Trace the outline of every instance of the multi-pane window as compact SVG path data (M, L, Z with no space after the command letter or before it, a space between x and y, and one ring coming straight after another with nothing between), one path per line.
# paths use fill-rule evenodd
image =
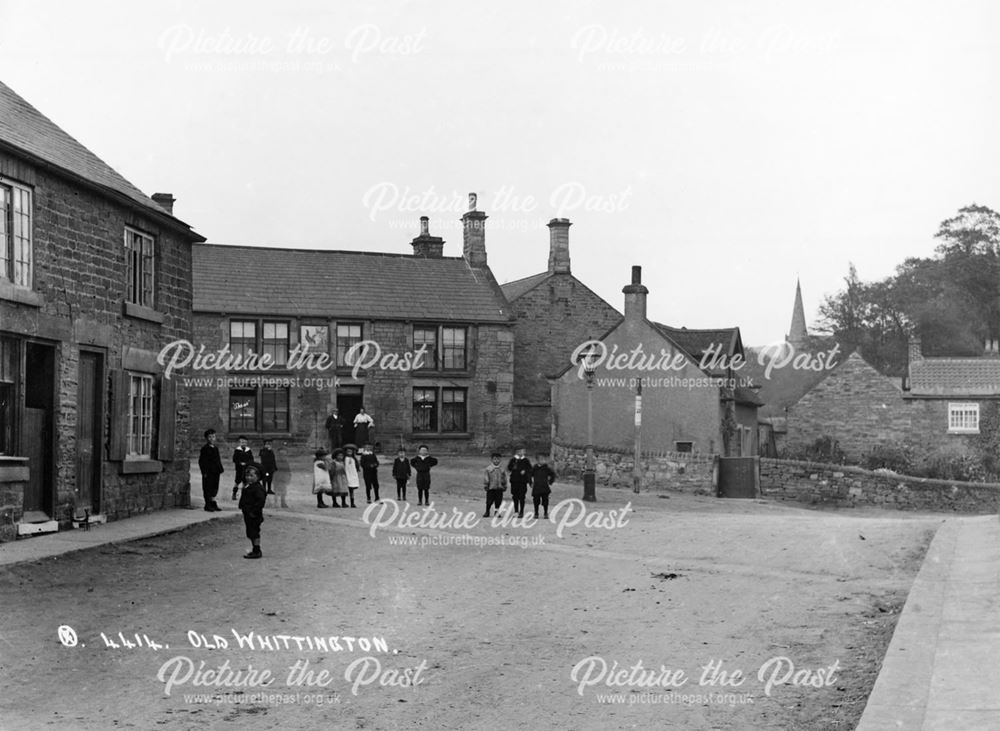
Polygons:
M31 287L32 279L32 217L31 190L6 181L0 180L0 278L6 279L19 286Z
M467 421L466 388L415 387L413 391L413 429L415 433L422 432L443 433L467 431Z
M234 433L249 432L289 432L289 389L263 387L259 389L232 389L229 393L229 431Z
M254 356L269 355L271 365L281 367L287 364L289 349L289 326L285 321L230 320L230 350L234 356L244 359Z
M422 346L424 349L420 365L421 368L428 369L432 369L436 368L437 360L437 328L433 327L415 326L413 333L413 350L416 354Z
M442 327L442 368L447 369L466 369L466 328Z
M354 364L347 362L347 353L353 346L362 340L362 328L361 324L338 324L336 328L336 364L340 367L350 367Z
M427 369L442 370L463 370L467 368L468 359L467 355L466 328L445 326L422 325L413 327L413 346L415 352L422 345L426 346L426 354L423 361L422 367Z
M270 362L279 367L283 366L287 363L288 353L288 324L284 322L271 322L265 321L262 325L262 354L270 356Z
M979 433L979 403L948 403L948 432L953 433Z
M127 456L132 457L142 457L151 458L152 454L153 420L153 375L137 374L129 374L129 395L127 449Z
M459 388L442 388L441 395L441 432L466 432L466 390Z
M242 358L249 358L256 350L256 321L232 320L230 323L230 349L234 356Z
M127 302L147 307L154 307L154 238L133 229L126 228L124 233L127 264Z
M413 388L413 432L437 432L437 390L433 388Z
M257 395L255 390L229 390L229 432L237 432L256 431L257 401Z
M268 432L286 432L289 428L289 390L285 388L266 388L262 389L262 402L261 414L262 418L261 431Z

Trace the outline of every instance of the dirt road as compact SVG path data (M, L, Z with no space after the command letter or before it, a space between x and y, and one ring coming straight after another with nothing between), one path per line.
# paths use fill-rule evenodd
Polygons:
M352 510L316 510L301 474L290 481L291 509L268 509L263 529L263 561L242 560L247 545L237 516L151 539L4 569L0 575L3 617L0 633L0 728L64 728L627 729L632 728L851 729L857 721L920 557L941 518L887 513L825 513L760 502L600 490L597 505L564 501L548 523L495 525L483 517L476 462L458 462L437 469L429 513L392 504ZM557 485L553 503L581 496L578 485Z

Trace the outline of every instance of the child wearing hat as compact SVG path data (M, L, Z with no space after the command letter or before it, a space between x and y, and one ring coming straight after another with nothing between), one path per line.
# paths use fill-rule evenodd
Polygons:
M323 499L323 494L332 494L332 486L326 449L317 449L314 455L314 471L313 492L316 496L317 500L317 508L328 508ZM334 507L336 502L334 499Z
M332 507L348 508L347 500L350 490L348 484L347 469L344 449L338 448L333 451L332 460L329 464L330 476L332 487ZM340 500L340 505L338 505L338 497Z
M264 519L263 512L267 497L265 488L261 481L263 469L258 463L250 462L244 465L244 480L245 484L238 505L242 512L245 524L247 537L251 542L251 551L243 556L247 559L258 559L262 557L262 553L260 545L260 528Z

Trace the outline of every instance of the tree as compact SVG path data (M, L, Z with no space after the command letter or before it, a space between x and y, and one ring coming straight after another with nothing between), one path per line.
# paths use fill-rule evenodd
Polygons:
M905 372L907 361L907 340L912 332L920 336L926 353L932 355L978 355L982 353L984 339L1000 339L1000 214L986 207L973 204L959 210L958 215L941 223L935 237L941 239L934 258L909 258L897 267L895 274L880 281L867 283L860 279L853 264L849 268L844 289L826 298L820 309L820 328L839 340L845 353L856 348L868 362L885 374L899 375Z

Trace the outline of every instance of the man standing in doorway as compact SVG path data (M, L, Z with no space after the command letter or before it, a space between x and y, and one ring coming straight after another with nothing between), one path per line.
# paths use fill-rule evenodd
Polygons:
M343 437L342 433L343 427L343 423L339 416L338 412L335 408L327 418L325 422L325 427L329 436L331 452L336 449L342 446Z

